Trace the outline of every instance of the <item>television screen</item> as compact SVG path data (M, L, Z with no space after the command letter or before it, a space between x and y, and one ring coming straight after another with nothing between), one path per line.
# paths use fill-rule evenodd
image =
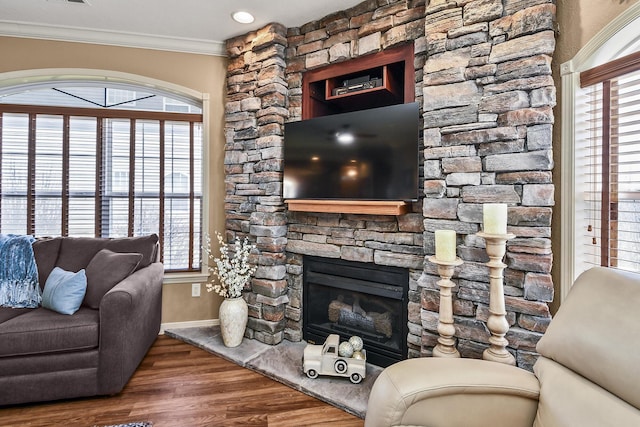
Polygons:
M408 103L321 117L285 124L284 147L284 199L418 200L419 110L417 103Z

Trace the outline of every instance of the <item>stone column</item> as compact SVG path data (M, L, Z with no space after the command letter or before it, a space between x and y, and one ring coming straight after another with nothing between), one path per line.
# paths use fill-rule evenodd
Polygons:
M248 337L270 344L277 344L284 338L285 312L288 301L285 260L287 222L282 196L283 151L283 124L288 116L287 103L288 88L285 79L285 68L286 28L278 24L271 24L256 32L227 41L229 59L227 81L227 95L225 123L226 144L225 149L225 194L226 230L228 237L248 234L260 252L255 258L258 268L251 285L251 291L246 295L249 305Z
M423 92L425 200L423 204L425 253L433 254L434 230L452 229L465 238L457 253L466 263L459 276L457 293L452 298L459 350L463 357L479 358L490 343L489 272L483 240L475 236L482 221L482 203L507 203L511 206L509 218L510 230L517 236L508 245L504 275L507 334L510 350L515 353L518 365L530 369L536 358L535 346L551 317L546 303L552 298L550 232L553 198L551 138L555 92L550 63L555 47L554 21L555 7L552 1L525 0L439 1L427 1L425 12L425 35L428 58L423 69ZM437 315L433 309L437 296L435 272L427 267L419 282L422 292L423 355L430 355L437 342Z

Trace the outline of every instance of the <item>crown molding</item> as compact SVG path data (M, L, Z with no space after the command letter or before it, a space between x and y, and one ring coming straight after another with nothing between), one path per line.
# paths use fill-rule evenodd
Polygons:
M121 32L62 26L44 25L25 22L0 20L0 35L14 37L63 41L147 49L216 56L226 56L226 47L224 42L185 38L161 36L126 32Z

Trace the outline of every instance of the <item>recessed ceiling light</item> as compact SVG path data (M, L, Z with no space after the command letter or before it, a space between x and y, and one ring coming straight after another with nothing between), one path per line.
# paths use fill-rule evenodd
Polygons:
M254 22L254 17L251 13L244 11L237 11L232 14L232 17L236 22L244 24L248 24Z

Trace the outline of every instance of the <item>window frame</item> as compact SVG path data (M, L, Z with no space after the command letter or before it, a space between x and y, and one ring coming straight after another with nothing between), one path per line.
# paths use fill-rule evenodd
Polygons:
M587 245L584 263L640 272L640 262L631 254L638 253L635 248L640 231L634 218L640 198L640 191L633 185L639 178L637 168L640 163L636 158L640 152L640 144L636 138L640 133L638 125L640 114L640 55L639 51L588 70L581 73L581 88L585 90L581 97L584 101L584 117L581 121L589 132L576 139L581 148L576 149L575 157L588 159L589 167L585 169L580 194L585 193L585 208L582 218L588 220L588 226L582 230L586 232L582 246Z
M580 89L580 73L640 50L640 35L637 30L640 23L640 3L635 3L600 31L570 60L560 65L562 86L561 133L561 168L560 251L560 290L559 295L561 303L569 292L572 284L582 271L577 246L577 237L582 231L576 212L580 207L577 189L579 183L576 177L576 159L577 105L577 100Z
M204 245L205 236L209 230L210 192L210 168L209 164L210 126L210 103L209 94L200 92L168 82L134 74L107 70L85 69L57 68L53 69L43 69L25 70L0 73L0 96L20 92L27 90L51 87L74 86L81 84L88 84L116 86L147 91L151 90L160 95L165 96L201 106L202 126L202 145L201 149L202 163L201 167L202 191L200 218L202 228L200 246ZM202 282L208 280L207 259L202 255L200 271L164 273L164 284L194 282Z

